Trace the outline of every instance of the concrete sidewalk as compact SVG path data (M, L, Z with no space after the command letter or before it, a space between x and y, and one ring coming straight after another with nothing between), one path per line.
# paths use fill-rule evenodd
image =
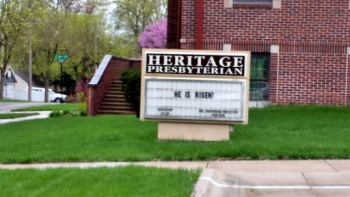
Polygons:
M350 160L292 160L288 161L216 161L210 162L199 178L194 190L193 196L197 197L214 196L270 196L287 197L292 196L313 197L350 196Z
M202 169L203 171L198 181L195 186L192 197L223 196L233 197L244 196L300 196L304 197L339 196L350 196L350 160L289 160L277 161L263 160L261 161L220 161L166 162L159 161L151 162L104 162L82 163L61 163L39 164L4 164L0 165L0 169L16 169L33 168L37 169L56 168L85 168L108 167L116 167L130 165L136 165L152 167L194 169Z
M16 112L12 112L12 110L17 109L34 106L49 105L54 105L58 103L48 103L28 102L0 102L0 114L3 113L38 113L39 115L30 116L21 118L7 119L0 119L0 124L4 124L12 122L24 121L26 120L41 119L48 118L51 111L26 111Z
M51 105L57 105L57 103L50 103L32 102L0 102L0 112L10 112L15 109L18 109L28 107L34 106Z
M38 113L38 115L34 115L20 118L8 119L0 119L0 124L4 124L12 122L24 121L26 120L41 119L48 118L51 112L52 111L25 111L21 112L0 112L0 114L3 113L14 113L12 114L19 113Z

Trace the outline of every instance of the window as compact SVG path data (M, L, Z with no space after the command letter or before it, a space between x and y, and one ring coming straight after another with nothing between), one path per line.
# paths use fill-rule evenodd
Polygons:
M11 78L12 76L12 75L11 71L8 71L6 75L7 78Z
M268 53L252 53L251 55L251 59L250 80L250 99L251 101L264 100L268 100L269 90L269 74L270 54Z
M236 4L272 4L272 0L233 0L233 3Z

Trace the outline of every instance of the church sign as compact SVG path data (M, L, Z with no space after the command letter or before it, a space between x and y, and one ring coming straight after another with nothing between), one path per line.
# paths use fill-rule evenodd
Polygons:
M200 50L192 51L188 50L143 49L142 72L141 103L141 119L148 120L154 120L178 122L190 122L224 124L246 124L248 120L249 82L249 68L250 52L218 51L206 51Z
M168 54L151 53L147 53L146 60L146 73L171 74L182 74L205 75L214 75L237 76L244 76L244 68L245 56L241 55L216 55L194 54L176 54L172 55Z

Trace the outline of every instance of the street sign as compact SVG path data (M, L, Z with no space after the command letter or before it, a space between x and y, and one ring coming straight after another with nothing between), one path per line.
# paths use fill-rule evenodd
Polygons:
M65 54L60 54L58 55L53 56L55 57L53 58L58 59L59 62L62 63L64 62L64 60L69 58L69 55Z

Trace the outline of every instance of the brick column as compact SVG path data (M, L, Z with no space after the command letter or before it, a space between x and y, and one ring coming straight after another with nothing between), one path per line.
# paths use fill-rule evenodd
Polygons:
M270 59L270 78L269 85L270 89L269 96L269 100L273 103L278 103L279 91L279 71L280 67L279 62L279 54L280 52L279 45L271 45L270 48L270 54L271 52Z
M345 105L348 105L350 102L349 86L349 63L350 65L349 61L350 51L350 47L347 47L346 62L346 78L345 82L346 80L345 84L346 82L345 87Z

